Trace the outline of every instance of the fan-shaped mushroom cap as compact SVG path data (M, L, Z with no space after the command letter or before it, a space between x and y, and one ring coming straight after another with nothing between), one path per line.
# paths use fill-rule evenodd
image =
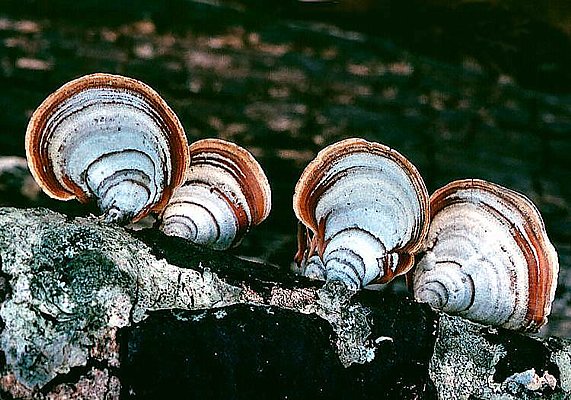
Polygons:
M33 113L26 132L26 152L30 169L37 182L48 195L54 198L64 200L75 198L84 203L95 197L107 220L124 221L140 219L150 211L162 209L173 191L183 180L188 162L188 146L183 128L175 114L155 91L145 84L134 79L116 75L98 73L81 77L64 85L48 97Z
M166 234L183 237L196 243L218 249L225 249L237 245L251 226L261 223L269 214L271 207L271 190L267 179L260 165L248 151L238 145L218 139L205 139L193 143L190 147L191 162L183 185L177 189L163 213L161 228Z
M432 220L425 245L425 253L418 263L413 275L413 287L416 299L428 303L435 308L486 324L501 326L510 329L534 331L546 323L557 285L558 261L556 252L549 240L540 213L530 200L521 194L496 184L481 180L469 179L452 182L436 191L431 197Z
M382 283L388 282L395 276L406 273L413 265L415 253L420 246L428 228L428 218L429 202L426 187L416 168L403 156L395 150L381 144L358 139L346 139L323 149L304 170L296 186L292 204L296 215L307 228L308 241L306 250L303 239L297 255L297 261L306 264L314 277L325 279L340 279L355 287L377 282Z

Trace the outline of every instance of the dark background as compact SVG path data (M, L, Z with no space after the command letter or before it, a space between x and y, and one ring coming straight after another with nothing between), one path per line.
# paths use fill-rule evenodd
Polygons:
M161 2L148 0L115 2L51 0L0 0L0 155L24 155L24 132L31 113L49 93L73 78L92 72L112 72L140 79L158 91L178 114L190 140L215 136L236 142L253 152L266 171L273 190L273 210L267 221L252 231L236 254L289 268L295 249L296 220L291 207L292 190L304 166L325 146L343 138L357 136L387 144L408 157L419 168L430 192L452 180L470 177L488 179L529 196L542 212L550 235L560 255L561 271L556 303L545 333L571 337L571 275L568 271L571 266L571 45L566 2L458 1L342 1L336 4L311 4L299 2L176 0ZM94 210L73 202L61 204L42 198L34 202L76 215Z

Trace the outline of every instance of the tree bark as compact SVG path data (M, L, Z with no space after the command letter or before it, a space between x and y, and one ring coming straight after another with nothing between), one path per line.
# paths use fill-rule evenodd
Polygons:
M133 231L104 224L96 217L72 219L45 209L32 210L1 208L0 213L0 254L2 265L2 293L0 346L5 358L0 388L15 398L163 398L184 394L186 398L333 398L353 396L357 398L497 398L562 398L571 393L571 342L555 338L540 339L480 326L455 317L440 316L403 294L368 291L353 293L340 284L313 282L297 277L283 269L242 260L227 254L200 249L178 238L167 237L154 229Z

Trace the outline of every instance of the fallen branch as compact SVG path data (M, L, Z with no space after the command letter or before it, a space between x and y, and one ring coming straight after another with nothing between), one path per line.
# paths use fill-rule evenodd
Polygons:
M17 398L158 398L183 394L189 398L217 397L222 398L328 398L353 396L363 398L467 398L471 395L486 398L500 394L513 398L543 398L571 392L570 342L557 338L537 339L508 332L499 332L452 317L442 317L438 328L436 314L406 296L372 291L348 292L343 285L314 283L274 267L245 261L224 253L211 252L152 230L135 232L102 223L96 217L72 219L45 209L28 210L0 208L0 253L5 294L0 312L4 325L0 340L5 359L0 388ZM514 349L512 343L522 343Z

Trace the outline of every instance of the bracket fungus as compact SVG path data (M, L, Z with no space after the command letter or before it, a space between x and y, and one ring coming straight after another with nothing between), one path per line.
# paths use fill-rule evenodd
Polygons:
M557 253L548 239L540 213L530 200L521 194L496 184L481 180L467 179L452 182L436 191L430 198L432 220L424 247L424 253L413 273L413 289L416 300L430 304L433 308L459 315L477 322L522 331L536 331L547 322L555 292L559 267Z
M354 138L338 142L323 149L304 170L296 186L292 204L296 215L301 222L298 240L299 248L295 258L304 275L319 279L343 281L348 287L356 289L369 284L388 282L396 276L404 274L413 266L415 253L421 245L428 228L429 196L421 176L412 163L395 150L381 144Z
M152 88L137 80L117 75L98 73L81 77L65 84L48 97L33 113L26 132L26 152L31 173L41 187L50 197L65 200L76 198L81 202L96 200L107 221L123 223L140 219L151 211L160 211L167 202L173 190L182 183L188 162L188 146L184 130L175 114L161 97Z
M190 163L184 184L176 190L161 216L162 223L159 228L166 234L186 238L197 244L219 250L223 250L237 245L252 226L261 223L269 214L271 207L271 190L266 176L260 165L248 151L238 145L218 139L205 139L190 144Z

